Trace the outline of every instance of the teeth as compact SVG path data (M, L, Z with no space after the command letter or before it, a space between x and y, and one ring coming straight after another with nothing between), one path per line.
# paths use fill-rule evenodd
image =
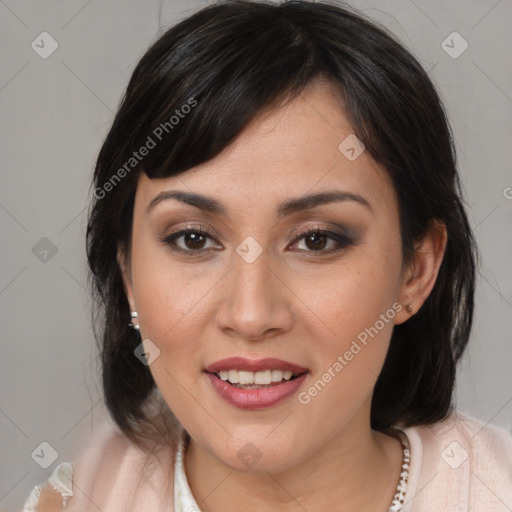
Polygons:
M254 374L253 372L243 371L239 371L238 374L238 383L243 385L250 384L254 384Z
M271 370L265 370L267 371L262 371L254 373L254 379L253 377L254 384L265 385L269 385L272 381L272 374Z
M280 382L283 380L290 380L293 375L293 371L272 370L268 369L263 371L256 372L233 370L226 370L220 371L219 376L221 380L228 381L233 384L249 385L253 384L260 385L268 385L274 382Z

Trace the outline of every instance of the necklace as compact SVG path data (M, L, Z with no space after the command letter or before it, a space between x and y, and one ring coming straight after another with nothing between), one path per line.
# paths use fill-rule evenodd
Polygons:
M401 510L404 504L410 465L410 457L411 455L409 442L407 436L403 431L396 429L392 430L396 435L402 444L403 456L399 483L398 484L391 505L388 510L388 512L397 512Z
M182 431L182 436L179 443L176 455L174 477L174 503L176 512L201 512L191 492L184 469L184 457L190 438L186 431ZM410 465L410 447L408 439L406 435L403 431L393 428L393 432L400 441L402 445L403 455L400 477L391 505L388 509L388 512L397 512L401 510L404 504Z

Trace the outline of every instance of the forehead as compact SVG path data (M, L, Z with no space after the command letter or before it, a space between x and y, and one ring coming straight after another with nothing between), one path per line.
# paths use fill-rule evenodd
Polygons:
M354 139L353 129L344 114L342 100L332 85L322 80L311 85L297 98L283 107L264 112L251 122L239 136L215 158L175 176L150 180L144 173L140 174L136 198L136 210L146 208L154 197L164 190L180 190L208 195L219 199L228 210L252 212L275 207L276 202L281 202L287 198L331 189L344 190L361 195L369 200L376 210L396 207L396 199L390 179L385 171L364 151L355 160L347 157L346 148L351 146Z

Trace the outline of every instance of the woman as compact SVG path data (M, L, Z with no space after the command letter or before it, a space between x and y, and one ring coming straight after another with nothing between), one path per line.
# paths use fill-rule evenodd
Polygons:
M75 464L60 464L43 492L37 487L26 510L39 498L39 510L106 510L257 511L322 510L350 511L507 510L512 507L512 438L502 429L459 412L452 403L456 366L468 342L472 323L477 252L463 204L450 129L438 93L418 61L389 34L353 10L322 2L291 1L280 4L228 0L205 8L167 31L146 53L135 70L96 164L87 235L87 252L97 303L103 307L95 322L102 355L105 401L117 428L108 428Z

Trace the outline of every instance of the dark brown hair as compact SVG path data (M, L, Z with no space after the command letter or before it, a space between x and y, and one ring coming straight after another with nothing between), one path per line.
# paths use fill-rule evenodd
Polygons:
M129 327L130 312L116 255L119 246L129 261L134 197L139 172L144 172L150 178L174 176L213 158L229 145L258 113L294 99L317 78L327 78L338 90L353 130L374 160L385 168L398 195L403 261L406 265L414 256L414 245L437 218L446 225L449 241L434 289L419 311L405 323L395 326L385 364L375 386L371 410L371 425L380 431L401 420L406 426L432 423L444 419L451 412L456 365L468 342L473 318L475 277L478 253L463 204L451 129L439 94L419 62L392 34L349 6L323 2L289 1L277 4L271 2L231 0L208 6L167 30L148 50L136 67L96 163L87 231L87 254L95 302L95 334L101 350L104 400L119 429L138 445L145 438L164 435L177 422L162 400L149 369L134 356L134 350L141 342L140 335ZM135 150L149 143L148 136L159 143L139 162L132 159Z

